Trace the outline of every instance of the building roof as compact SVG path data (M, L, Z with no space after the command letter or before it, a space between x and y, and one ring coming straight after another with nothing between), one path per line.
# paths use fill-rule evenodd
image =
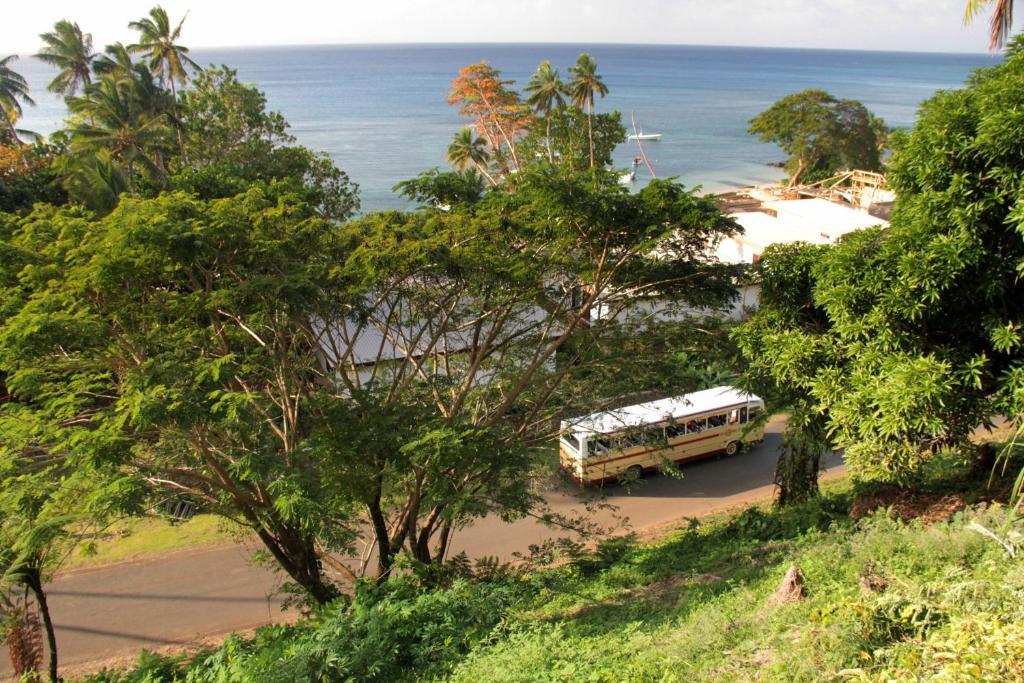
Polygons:
M844 234L860 229L878 225L887 226L887 221L876 217L863 210L824 199L813 198L797 200L779 200L767 202L763 206L776 212L778 219L790 227L811 230L827 235L826 239L833 241Z
M849 232L877 225L886 227L889 223L862 210L823 199L809 199L768 201L763 203L761 211L738 212L730 215L744 228L745 233L722 241L717 249L719 258L727 262L751 262L755 254L761 254L770 244L781 243L804 242L812 244L830 244Z
M596 413L573 420L564 421L561 427L581 434L602 433L611 433L625 428L636 427L671 420L678 420L725 406L761 400L756 396L730 386L721 386L681 396L648 402L609 411Z

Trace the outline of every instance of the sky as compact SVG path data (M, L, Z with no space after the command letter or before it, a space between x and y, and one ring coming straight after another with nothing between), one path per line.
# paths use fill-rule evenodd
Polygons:
M189 11L181 42L191 47L380 43L489 42L650 43L952 52L984 52L987 47L985 16L969 27L963 27L963 0L688 0L275 0L161 0L174 22ZM118 40L128 42L134 37L125 24L146 14L154 0L103 0L89 4L76 0L14 0L0 25L0 55L35 52L39 47L38 34L48 30L57 19L70 18L93 35L97 48Z

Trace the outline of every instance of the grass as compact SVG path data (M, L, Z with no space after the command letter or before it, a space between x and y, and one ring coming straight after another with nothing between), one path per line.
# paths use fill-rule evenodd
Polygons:
M702 520L650 544L623 537L602 543L595 553L579 556L555 568L528 573L492 566L470 578L464 566L427 577L414 572L381 586L360 585L353 601L333 606L307 622L263 629L250 639L230 638L222 647L190 658L144 657L132 673L100 673L93 681L233 680L520 681L754 681L887 680L1024 681L1024 523L999 503L978 504L987 494L980 479L968 479L966 472L943 469L939 478L921 484L916 496L933 496L953 516L943 521L901 521L890 507L856 520L849 515L854 500L866 492L841 479L827 483L819 500L781 510L763 505ZM808 592L804 600L775 606L768 600L791 564L799 566ZM1015 558L973 526L979 524L1018 550ZM969 505L955 514L946 504L952 495ZM883 489L871 492L877 501L891 493Z
M234 541L243 537L242 530L224 519L211 515L197 515L188 521L172 523L163 517L130 518L119 522L92 541L78 547L64 564L62 570L101 566L114 563L141 559L176 551Z

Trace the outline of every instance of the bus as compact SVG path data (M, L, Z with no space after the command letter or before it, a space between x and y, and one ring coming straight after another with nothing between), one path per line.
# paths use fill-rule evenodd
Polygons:
M764 425L756 418L764 409L764 402L758 397L727 385L689 394L597 413L561 423L560 456L562 467L582 485L640 475L669 461L680 463L719 453L734 455L746 444L763 441Z

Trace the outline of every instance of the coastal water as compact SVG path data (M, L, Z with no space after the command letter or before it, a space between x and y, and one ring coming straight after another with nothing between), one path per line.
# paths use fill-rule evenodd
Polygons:
M645 145L658 176L677 176L681 182L711 191L779 179L781 171L770 165L783 159L781 152L747 134L748 120L783 95L807 88L820 87L839 97L859 99L891 126L912 126L917 105L938 90L959 87L973 69L993 64L998 57L979 55L680 46L509 44L401 46L321 46L277 48L194 49L193 56L200 64L226 64L266 93L270 107L283 113L301 144L327 152L360 186L364 211L405 205L391 190L394 184L432 167L445 165L444 153L453 133L465 123L446 102L449 84L460 67L486 59L522 88L539 62L548 59L568 79L567 68L584 49L593 55L611 93L596 104L599 111L620 110L627 126L634 110L645 132L662 132L662 141ZM51 74L46 66L25 56L14 66L28 79L38 105L27 110L21 126L46 134L58 128L64 116L64 102L44 91ZM635 144L623 144L616 154L616 163L625 168L636 153Z

